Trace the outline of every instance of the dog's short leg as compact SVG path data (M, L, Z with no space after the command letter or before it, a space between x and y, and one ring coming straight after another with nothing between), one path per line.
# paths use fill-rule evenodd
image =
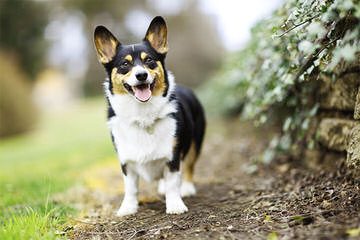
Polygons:
M181 179L181 175L180 171L172 172L167 168L166 167L165 174L165 186L166 208L166 213L171 214L180 214L188 211L188 209L184 203L181 197L180 191Z
M122 216L136 213L138 208L138 201L137 197L138 189L138 175L135 173L131 171L127 171L126 177L124 174L125 195L122 203L121 206L117 212L117 216Z
M196 194L196 190L195 186L193 182L194 168L198 155L196 151L195 143L193 143L183 163L183 181L181 185L181 196L184 197L191 196Z
M186 197L191 196L196 194L196 190L195 186L193 182L183 181L181 184L181 195L182 197Z
M158 193L161 195L165 195L166 190L165 186L165 182L164 178L163 178L159 180L158 187Z

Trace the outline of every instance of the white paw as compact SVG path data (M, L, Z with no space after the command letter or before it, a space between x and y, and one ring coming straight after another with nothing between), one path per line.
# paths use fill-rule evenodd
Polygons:
M191 182L183 181L181 185L181 196L184 197L191 196L196 194L196 189L193 183Z
M123 204L122 202L121 206L117 212L116 215L119 217L127 215L134 214L136 213L138 208L138 204L137 201L133 202L127 202L123 201Z
M166 201L166 213L169 214L179 214L184 213L188 211L188 209L184 203L181 198L180 198L176 200Z
M166 191L165 182L165 180L164 179L160 179L158 185L158 192L160 195L164 195Z

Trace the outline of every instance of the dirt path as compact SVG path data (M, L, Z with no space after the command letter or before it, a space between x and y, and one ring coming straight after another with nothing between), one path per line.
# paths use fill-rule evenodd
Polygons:
M121 193L122 187L119 166L103 166L97 174L89 173L93 178L102 179L96 185L95 190L81 187L70 191L66 197L84 209L83 215L76 218L64 228L72 239L273 239L360 239L360 210L359 182L354 180L350 174L339 171L331 173L319 171L315 172L298 168L289 163L265 165L252 165L267 142L270 134L267 129L254 129L250 123L217 121L210 124L202 156L196 168L196 178L198 192L196 196L184 199L190 212L180 215L166 215L164 199L156 194L155 185L141 184L141 201L139 211L136 215L119 218L114 215L121 202L122 197Z

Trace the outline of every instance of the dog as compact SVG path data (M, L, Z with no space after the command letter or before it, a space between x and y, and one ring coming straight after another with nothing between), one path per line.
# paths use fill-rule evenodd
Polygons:
M158 190L159 194L165 194L167 214L179 214L187 212L188 208L183 202L182 197L194 195L196 191L193 180L194 165L199 156L204 136L206 123L203 108L199 101L191 90L183 86L175 84L174 77L165 67L165 58L168 51L167 34L167 27L165 21L162 17L158 16L151 21L142 43L130 45L124 45L119 42L110 31L103 26L97 26L94 33L94 41L100 63L104 66L108 77L104 83L105 94L108 105L108 124L111 134L112 141L120 162L124 180L125 190L123 201L117 213L117 217L136 213L138 209L138 180L141 176L147 182L159 180Z

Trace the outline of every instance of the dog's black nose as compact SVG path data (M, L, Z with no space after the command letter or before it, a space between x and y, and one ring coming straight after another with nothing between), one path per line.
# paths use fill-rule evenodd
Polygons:
M147 79L147 75L149 75L145 72L140 72L142 73L136 73L136 75L135 75L138 80L141 81L145 81Z

